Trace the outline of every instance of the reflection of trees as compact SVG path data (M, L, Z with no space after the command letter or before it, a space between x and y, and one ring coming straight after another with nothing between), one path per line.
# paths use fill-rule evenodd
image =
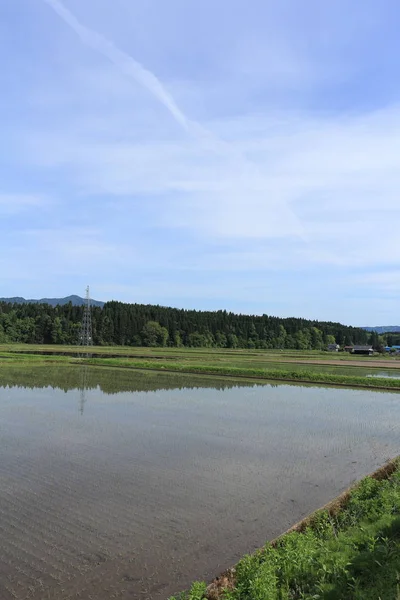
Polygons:
M46 365L34 366L2 365L0 372L0 387L23 387L32 389L50 387L66 391L75 390L80 390L80 407L84 407L87 390L99 388L103 392L107 394L114 394L122 392L141 392L174 389L187 389L210 388L222 390L238 387L248 387L260 385L245 381L241 382L216 379L194 375L147 372L136 370L121 369L101 367L93 367L85 365L64 365L54 366Z

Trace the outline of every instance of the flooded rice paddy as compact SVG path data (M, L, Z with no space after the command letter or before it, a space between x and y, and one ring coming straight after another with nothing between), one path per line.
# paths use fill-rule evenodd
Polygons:
M370 377L389 378L399 379L400 377L400 373L391 371L379 371L377 372L372 374L368 374L365 376Z
M263 385L183 375L153 374L114 369L67 367L0 367L0 599L35 600L163 598L188 586L193 579L209 579L345 489L348 485L400 452L400 394L292 385Z

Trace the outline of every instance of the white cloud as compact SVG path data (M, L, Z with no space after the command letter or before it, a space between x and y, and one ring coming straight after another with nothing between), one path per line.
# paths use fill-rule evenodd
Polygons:
M189 121L172 96L166 90L163 84L152 72L145 68L129 55L121 51L112 43L96 32L88 28L78 21L74 15L58 0L45 0L55 11L77 34L83 42L113 62L121 72L137 81L141 85L150 91L170 112L175 119L195 140L196 150L211 153L213 159L220 162L221 158L225 161L229 161L230 180L224 180L225 196L228 200L229 206L225 203L220 218L213 221L216 225L214 234L225 235L225 229L218 226L222 218L225 223L229 223L234 235L238 227L239 219L243 228L245 222L240 205L244 193L251 195L257 206L269 204L270 208L267 221L255 230L260 221L251 220L249 224L253 235L263 237L267 229L270 235L279 235L278 221L286 221L286 228L297 234L303 234L300 224L283 197L277 202L272 198L267 199L265 185L262 174L258 172L258 165L250 162L240 149L219 138L209 129L194 121ZM209 201L215 207L215 201L208 188L204 191L209 194ZM263 195L257 203L256 198L259 194ZM232 180L233 171L237 176Z
M28 212L39 208L43 208L48 206L52 203L49 198L47 198L41 195L29 194L3 193L0 192L0 215L5 216L11 216L25 212Z
M386 271L358 274L352 278L353 283L357 284L357 286L361 286L362 288L371 290L376 294L381 296L391 294L397 295L400 291L400 270L398 269Z
M400 110L396 106L367 114L341 116L279 113L250 115L225 122L217 121L200 124L190 120L155 75L109 41L80 23L59 0L45 0L85 43L110 60L122 73L150 91L191 135L185 138L176 132L163 140L154 138L155 124L150 117L147 127L150 138L146 135L139 101L139 115L131 114L130 100L138 97L122 86L119 102L122 118L118 125L113 118L108 133L105 126L108 110L103 108L103 127L101 117L91 115L89 122L95 123L95 133L83 123L71 126L55 135L43 136L31 148L40 161L48 166L66 166L72 173L81 193L139 197L165 196L162 206L157 205L157 220L160 225L186 228L206 237L256 240L300 237L311 244L302 256L310 255L317 243L314 261L360 263L357 246L352 247L345 224L362 217L364 232L374 221L367 212L376 208L378 195L380 210L399 211L395 190L400 182ZM288 42L275 33L269 49L282 47L276 55L270 53L266 68L270 77L275 67L282 72L282 62L288 65L283 71L291 81L304 86L311 63L304 62L304 69L293 69L295 57ZM105 70L111 76L103 78L104 89L96 88L96 97L107 95L115 84L115 74ZM346 249L346 255L324 248L328 239ZM253 56L268 56L264 41L261 50ZM355 243L360 233L352 232L351 238ZM245 36L241 42L248 49ZM123 138L118 141L117 128ZM157 124L163 121L158 114Z
M16 181L22 177L28 196L14 194L15 204L0 196L0 215L15 213L31 217L36 233L26 233L26 218L18 220L18 235L2 231L2 242L10 257L2 272L12 278L20 263L21 276L76 278L87 267L99 281L123 283L139 272L158 270L158 281L144 283L156 301L160 289L165 297L203 297L269 298L265 291L273 285L285 302L308 304L309 295L290 297L293 276L304 274L298 285L305 285L308 275L314 282L313 299L329 287L334 312L337 301L353 284L363 291L371 289L355 278L345 279L345 271L395 269L400 262L400 248L396 244L400 213L397 191L400 183L400 106L381 103L378 111L357 96L347 111L340 86L361 67L353 55L342 65L356 25L365 12L354 9L344 24L337 5L316 12L314 0L287 12L281 4L258 2L257 15L237 2L231 11L208 0L188 4L182 0L160 6L156 17L147 4L119 0L109 20L109 3L68 0L83 22L113 38L126 53L78 22L59 0L45 0L81 38L82 44L45 5L37 20L44 19L35 82L21 78L20 88L14 90L22 120L15 119L10 126L3 120L9 180L3 186L16 189ZM53 191L57 205L35 223L35 211ZM243 287L246 272L262 285ZM309 21L310 39L305 43L301 29ZM373 22L361 36L368 45ZM224 283L216 280L219 272L231 275ZM170 280L160 284L160 273L170 273ZM279 288L281 271L289 283ZM201 282L189 281L193 269ZM327 99L327 90L333 94L332 104ZM30 65L27 52L22 57Z
M129 198L140 198L146 204L156 201L155 222L164 226L183 227L201 236L254 241L280 237L297 238L299 230L291 210L301 219L308 246L301 251L307 261L357 265L382 259L397 260L398 254L395 249L388 250L400 212L396 190L400 189L400 111L399 107L339 119L331 115L315 117L305 113L264 115L260 114L229 121L216 121L206 124L219 135L228 129L230 133L229 148L235 149L226 153L200 140L172 137L168 140L144 142L135 138L135 115L129 115L125 97L120 106L126 119L116 128L114 121L107 131L105 114L102 132L82 129L79 120L74 125L74 117L65 127L46 134L29 132L25 145L37 166L67 168L79 194L112 196L116 204ZM380 244L376 244L376 223L383 228ZM236 161L236 156L251 156L251 163ZM125 137L120 141L116 140L118 132Z

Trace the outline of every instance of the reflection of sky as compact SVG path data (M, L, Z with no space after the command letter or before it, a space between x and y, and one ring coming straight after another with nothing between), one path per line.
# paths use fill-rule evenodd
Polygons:
M165 448L167 454L171 447L185 446L185 451L190 453L193 446L197 452L203 443L234 453L277 455L281 457L296 454L359 445L371 436L395 445L397 438L393 424L400 423L399 395L378 392L323 388L266 385L261 387L235 387L228 390L197 389L160 390L152 392L125 392L109 396L97 389L85 390L85 412L82 419L78 409L81 398L81 390L66 392L50 388L29 390L18 388L7 389L1 396L0 408L3 419L25 436L47 439L47 443L90 443L94 445L104 443L115 448L135 446L139 438L146 446Z
M400 374L388 371L384 371L386 372L372 373L374 374L368 374L367 377L378 377L389 378L398 379L400 378Z
M170 567L174 560L195 578L215 575L217 562L224 556L224 569L245 553L262 544L335 496L353 482L399 452L400 426L400 395L371 391L279 385L215 390L211 388L126 392L108 395L97 389L87 390L84 414L80 413L81 392L78 388L67 392L49 387L33 390L14 387L0 390L0 511L10 510L14 518L23 519L21 539L30 540L32 527L45 538L56 530L59 556L76 555L76 538L92 553L107 552L112 557L135 557L135 570L142 574L149 562L157 568L167 562L168 582L174 575Z

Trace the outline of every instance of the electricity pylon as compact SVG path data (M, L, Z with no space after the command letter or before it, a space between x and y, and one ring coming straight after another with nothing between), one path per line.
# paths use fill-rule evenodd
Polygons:
M90 299L89 286L87 286L83 317L81 326L80 339L80 345L85 346L93 346L92 330L91 307L90 303Z

